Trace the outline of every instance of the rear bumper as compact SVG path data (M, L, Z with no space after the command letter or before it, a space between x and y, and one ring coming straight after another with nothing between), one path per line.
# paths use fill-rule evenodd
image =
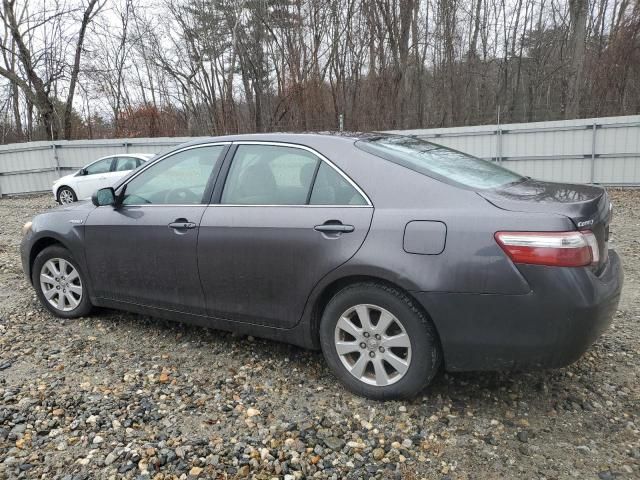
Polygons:
M587 268L565 268L524 265L518 267L531 286L531 292L525 295L502 295L413 292L431 316L439 333L445 357L445 368L450 371L547 368L565 366L577 360L610 324L617 308L623 283L623 274L619 256L610 250L607 264L597 277Z

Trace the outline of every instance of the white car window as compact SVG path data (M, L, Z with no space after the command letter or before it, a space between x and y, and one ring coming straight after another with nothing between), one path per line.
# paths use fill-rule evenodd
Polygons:
M111 167L112 159L111 157L96 162L92 164L85 168L86 175L91 175L109 172Z
M131 157L118 157L116 160L116 165L114 171L127 171L135 169L139 165L137 162L138 159Z

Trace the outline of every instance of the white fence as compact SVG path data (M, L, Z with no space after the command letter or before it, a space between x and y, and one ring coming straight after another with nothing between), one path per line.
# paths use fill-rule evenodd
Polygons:
M514 124L448 128L397 132L414 135L489 160L493 160L514 171L535 178L560 182L593 183L607 185L640 186L640 115L615 117Z
M418 136L501 164L524 175L553 181L615 185L640 186L640 115L591 119L420 130L399 131L395 132ZM54 180L102 156L126 152L157 153L194 138L162 138L36 142L0 146L0 195L47 191Z
M12 144L0 146L0 195L48 191L56 179L73 171L100 157L121 153L158 153L174 146L195 139L190 137L176 137L174 138L141 138L106 140L93 140L59 141L51 142L43 141L18 144Z

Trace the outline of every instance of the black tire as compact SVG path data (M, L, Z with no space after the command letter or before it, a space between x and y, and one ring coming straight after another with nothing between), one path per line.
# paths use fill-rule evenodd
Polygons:
M414 397L426 387L438 372L441 362L441 350L437 334L430 320L408 295L398 289L376 282L369 282L351 285L338 292L328 303L322 315L320 326L320 338L322 351L330 368L349 390L358 395L377 400L404 399ZM362 304L375 305L386 310L398 319L409 337L411 349L411 357L408 369L396 382L383 386L369 384L357 378L348 371L337 352L335 342L336 325L341 316L352 307Z
M78 264L67 249L58 245L53 245L42 250L35 258L32 270L32 282L38 298L43 306L52 313L61 318L77 318L88 314L92 310L92 305L89 296L89 290L86 276L80 268ZM57 308L48 301L43 290L40 279L41 272L43 267L48 261L53 259L63 259L70 264L77 271L82 289L82 294L77 306L70 310L62 310Z
M63 193L63 192L68 193L69 193L72 199L72 203L77 201L77 197L73 189L67 186L63 186L58 189L57 194L57 199L58 203L62 205L63 203L61 197Z

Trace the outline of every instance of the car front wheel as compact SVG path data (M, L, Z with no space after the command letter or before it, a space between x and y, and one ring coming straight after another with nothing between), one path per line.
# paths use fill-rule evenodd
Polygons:
M65 248L57 245L48 247L41 251L35 259L32 271L32 281L39 299L43 306L55 315L64 318L75 318L88 314L92 307L87 290L86 279L78 267L76 261Z
M78 200L75 193L70 187L62 187L58 190L57 201L62 205L69 204Z
M430 320L408 295L399 290L380 283L362 283L346 287L333 297L324 310L320 326L320 337L323 353L330 367L338 378L354 393L370 398L382 400L413 397L429 384L438 371L441 361L441 352L436 332Z

